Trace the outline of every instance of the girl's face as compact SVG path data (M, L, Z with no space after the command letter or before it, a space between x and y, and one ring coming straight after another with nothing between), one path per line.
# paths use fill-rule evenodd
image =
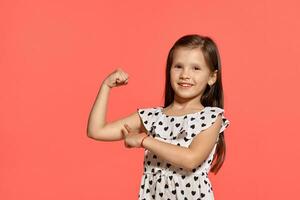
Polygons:
M217 74L217 70L213 73L211 73L209 68L206 63L202 51L198 48L192 49L184 47L180 47L174 50L173 61L170 71L170 77L171 85L175 93L175 98L186 99L197 99L198 103L208 83L211 85L215 82ZM180 85L184 83L190 84L188 86Z

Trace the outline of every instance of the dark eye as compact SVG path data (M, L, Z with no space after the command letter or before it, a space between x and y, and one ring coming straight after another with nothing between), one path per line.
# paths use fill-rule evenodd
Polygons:
M194 69L199 70L201 69L198 67L194 67Z
M181 66L179 65L175 65L175 68L181 68Z

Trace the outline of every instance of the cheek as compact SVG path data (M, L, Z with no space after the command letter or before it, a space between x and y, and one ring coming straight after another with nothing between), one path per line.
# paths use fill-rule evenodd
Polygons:
M173 89L176 83L176 81L174 81L174 78L170 77L170 83Z
M176 76L176 74L172 73L174 74L170 74L170 83L172 88L174 89L174 86L175 88L177 84L177 80L178 80Z
M197 84L196 87L200 89L202 89L206 86L207 82L205 78L206 77L200 77L196 79L195 80Z
M170 80L171 82L176 81L177 78L177 74L173 72L170 72Z
M204 73L200 73L202 74L198 74L198 76L195 76L195 80L200 84L203 84L208 82L208 76Z

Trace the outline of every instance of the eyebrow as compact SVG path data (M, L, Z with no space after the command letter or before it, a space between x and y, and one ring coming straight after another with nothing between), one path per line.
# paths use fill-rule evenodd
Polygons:
M198 63L191 63L192 66L198 65L197 66L201 67L202 66ZM182 63L180 62L175 62L175 66L177 64L182 65Z

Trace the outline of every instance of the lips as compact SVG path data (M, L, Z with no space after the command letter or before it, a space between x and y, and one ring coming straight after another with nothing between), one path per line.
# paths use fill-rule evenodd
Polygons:
M182 82L177 84L181 85L179 86L186 87L191 87L192 85L193 84Z

